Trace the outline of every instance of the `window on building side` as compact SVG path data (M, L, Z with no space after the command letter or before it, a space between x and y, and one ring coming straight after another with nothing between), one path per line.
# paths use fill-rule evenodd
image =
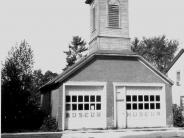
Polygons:
M176 71L176 85L179 86L180 86L181 75L179 70L177 73Z
M117 0L110 0L108 4L108 26L114 28L119 28L120 26L120 16L119 13L120 15L119 6L119 1Z

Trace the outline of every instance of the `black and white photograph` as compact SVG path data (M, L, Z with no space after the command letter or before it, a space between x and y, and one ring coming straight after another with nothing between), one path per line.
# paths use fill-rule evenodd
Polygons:
M0 3L0 27L1 93L1 137L4 138L184 138L184 0L69 0L65 1L61 0L2 0Z

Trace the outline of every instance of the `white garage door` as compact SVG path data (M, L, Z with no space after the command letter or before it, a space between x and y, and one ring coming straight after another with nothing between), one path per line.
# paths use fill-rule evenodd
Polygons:
M105 103L104 88L99 86L70 86L66 87L66 103L65 107L66 111L65 122L65 129L74 129L93 128L104 128L105 126L106 119L105 112L105 108L106 104Z
M128 128L135 127L157 127L166 126L166 122L165 103L164 92L166 92L161 90L164 88L160 87L126 87L126 101L127 121L127 126Z

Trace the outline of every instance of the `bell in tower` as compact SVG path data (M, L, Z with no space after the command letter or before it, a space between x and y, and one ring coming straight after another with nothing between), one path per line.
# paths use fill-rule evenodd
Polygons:
M90 25L91 27L90 32L89 53L95 53L93 52L103 51L115 53L119 53L123 51L131 51L130 45L129 30L128 8L128 0L86 0L86 4L90 4Z

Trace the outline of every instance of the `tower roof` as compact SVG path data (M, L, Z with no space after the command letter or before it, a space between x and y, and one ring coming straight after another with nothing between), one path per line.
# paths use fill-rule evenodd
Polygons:
M86 0L85 3L87 4L91 4L94 0Z

